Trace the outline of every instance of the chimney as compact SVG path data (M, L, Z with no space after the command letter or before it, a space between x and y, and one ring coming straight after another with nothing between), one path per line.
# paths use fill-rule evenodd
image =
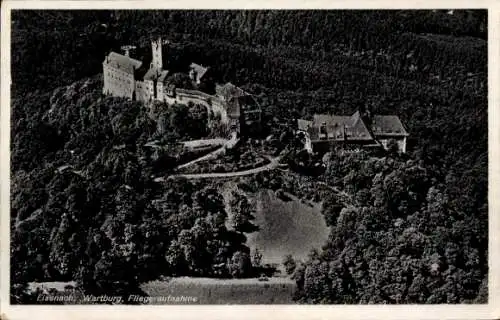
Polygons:
M370 127L372 123L372 117L371 106L367 105L364 105L360 106L358 110L359 110L361 119Z

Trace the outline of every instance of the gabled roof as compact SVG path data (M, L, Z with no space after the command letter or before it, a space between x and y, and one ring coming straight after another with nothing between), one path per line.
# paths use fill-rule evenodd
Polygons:
M372 121L372 130L375 136L381 136L385 135L396 136L409 136L398 116L392 115L374 115Z
M144 80L156 80L159 76L160 75L158 70L155 68L150 68L146 73L144 76Z
M350 117L349 122L350 122L347 127L346 131L349 137L360 140L372 140L373 138L370 132L365 123L361 117L361 116L358 110Z
M142 62L138 60L132 58L115 52L111 52L106 58L104 62L106 64L116 69L118 69L127 72L125 73L133 74L135 69L138 69L142 64Z
M191 63L190 68L193 69L196 73L196 75L197 79L201 79L206 72L207 72L208 68L202 66L195 63Z
M169 72L167 71L169 70L163 70L161 73L159 78L158 79L159 82L164 83L166 80L166 78Z
M358 111L351 116L342 116L323 114L315 114L313 118L311 129L309 131L312 140L319 139L320 129L321 126L326 125L326 131L328 135L328 139L337 140L342 140L346 139L355 140L373 140L373 138L361 117Z

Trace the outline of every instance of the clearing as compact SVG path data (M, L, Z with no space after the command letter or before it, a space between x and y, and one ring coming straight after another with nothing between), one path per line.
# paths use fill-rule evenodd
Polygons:
M284 256L290 253L296 260L305 260L312 248L321 249L328 239L329 231L321 211L321 205L310 206L297 200L284 201L280 199L270 190L261 190L255 196L255 200L256 210L254 223L260 227L259 231L247 235L247 243L253 252L257 248L262 253L263 257L262 263L276 264L281 264Z
M293 296L296 286L295 281L285 278L272 277L265 281L260 281L257 279L224 279L202 278L180 277L164 281L153 281L142 285L141 288L146 294L152 298L151 304L190 304L188 303L163 302L157 298L164 297L192 297L196 298L195 304L289 304L293 303Z

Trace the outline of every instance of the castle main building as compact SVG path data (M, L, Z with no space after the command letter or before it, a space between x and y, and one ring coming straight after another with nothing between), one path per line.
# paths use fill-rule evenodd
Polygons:
M111 52L105 59L103 63L103 68L104 82L103 93L118 97L122 97L145 102L149 102L153 100L162 100L165 93L166 86L164 85L169 71L163 69L162 48L163 43L161 39L152 42L152 60L147 71L142 78L139 75L139 69L144 66L141 61L134 59L129 56L128 49L124 55L115 52Z

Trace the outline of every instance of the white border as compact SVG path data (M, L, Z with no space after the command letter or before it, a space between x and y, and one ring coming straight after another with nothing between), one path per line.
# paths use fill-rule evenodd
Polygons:
M500 230L500 220L498 214L494 214L498 207L499 189L496 183L500 177L499 158L499 144L500 140L498 103L500 88L499 76L500 66L498 62L500 55L500 5L493 0L465 1L435 0L394 2L389 0L373 1L368 0L344 1L268 1L262 0L250 2L244 0L199 2L191 0L160 1L24 1L4 0L1 9L1 62L0 155L0 173L1 237L0 318L13 319L62 319L134 319L138 318L197 319L291 319L435 319L500 319L498 271L498 258L499 240L495 231ZM488 81L489 89L488 112L489 132L489 303L485 305L332 305L325 306L297 305L246 306L241 305L225 306L93 306L9 306L9 248L10 148L10 9L31 9L219 9L406 9L489 8L488 30L489 34L488 61L489 77Z

